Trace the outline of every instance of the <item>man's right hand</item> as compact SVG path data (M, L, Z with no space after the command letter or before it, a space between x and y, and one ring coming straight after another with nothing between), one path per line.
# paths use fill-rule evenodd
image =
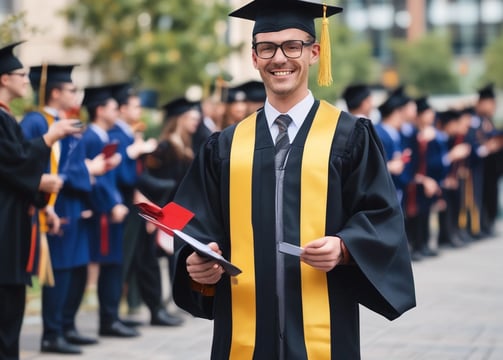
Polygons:
M187 271L190 277L196 282L200 284L209 285L216 284L220 280L222 275L224 271L221 265L214 260L199 255L194 251L186 260L186 265ZM221 254L220 250L217 243L213 242L207 245L214 251Z
M59 175L55 174L50 174L44 173L46 174L42 174L41 179L39 186L39 190L45 193L58 193L62 187L63 185L63 181Z
M43 135L43 138L47 146L51 147L57 141L69 135L79 134L84 130L80 127L75 127L76 119L71 120L65 120L55 121L49 128L46 134Z

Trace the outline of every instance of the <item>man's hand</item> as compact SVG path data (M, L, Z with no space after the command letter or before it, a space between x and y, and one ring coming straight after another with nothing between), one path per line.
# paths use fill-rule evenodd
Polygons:
M47 206L45 210L46 216L46 220L48 227L49 225L49 229L48 234L56 235L60 233L62 221L61 220L54 210L54 208L50 206Z
M129 212L129 209L123 204L117 204L112 208L111 213L111 217L110 219L112 223L120 223L124 221L126 216Z
M301 255L301 260L307 264L321 271L327 272L331 270L343 260L343 254L341 246L342 241L339 237L329 236L324 237L313 241L304 246L304 250Z
M196 282L200 284L207 285L211 285L216 284L220 280L222 275L224 271L221 265L220 265L215 261L206 257L201 257L194 251L186 260L186 265L187 271L190 277ZM216 242L214 242L207 244L211 249L220 254L221 252Z
M55 174L44 174L41 176L41 180L39 186L39 190L45 193L58 193L62 187L64 182L63 181L59 175Z
M92 159L85 159L85 164L90 175L93 176L100 176L106 173L107 170L105 157L103 153L100 153Z
M51 147L57 141L69 135L77 134L82 132L84 128L75 126L78 122L78 120L66 120L62 119L62 120L54 122L49 128L46 134L43 135L43 138L47 146Z

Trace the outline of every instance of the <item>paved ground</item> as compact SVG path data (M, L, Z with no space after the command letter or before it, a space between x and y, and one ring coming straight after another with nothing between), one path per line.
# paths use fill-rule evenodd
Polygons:
M361 325L362 359L367 360L410 360L417 359L440 360L503 360L503 260L503 236L496 236L473 243L462 249L443 250L438 257L415 263L414 268L418 306L392 323L362 308ZM130 340L101 338L98 345L83 348L85 354L76 356L43 355L38 352L41 330L40 320L38 315L28 315L22 331L21 348L21 359L47 360L52 359L99 359L198 360L208 360L212 327L212 322L196 319L183 314L187 321L182 327L174 328L140 327L143 336ZM78 318L80 330L87 335L97 334L97 315L91 311L83 311ZM498 233L503 235L503 223L498 223ZM147 319L144 312L139 318Z

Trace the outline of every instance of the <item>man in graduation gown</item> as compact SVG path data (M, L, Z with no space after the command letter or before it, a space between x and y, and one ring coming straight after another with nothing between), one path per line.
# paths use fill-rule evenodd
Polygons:
M80 353L80 349L75 345L84 345L97 343L95 339L84 336L77 332L73 317L64 324L64 313L74 313L78 308L83 294L81 289L85 286L87 277L87 266L89 262L89 248L87 238L83 230L83 221L82 214L85 210L85 199L91 190L92 176L101 174L104 170L104 159L86 160L84 153L78 145L81 137L67 137L54 146L51 153L51 159L46 165L46 173L54 173L65 182L61 193L50 199L45 211L55 217L59 224L46 233L55 280L53 286L42 286L42 307L43 329L41 344L41 352L64 353ZM45 132L51 123L61 121L75 121L66 119L65 113L77 105L77 88L71 78L74 65L44 64L45 65L30 67L30 82L43 107L38 111L33 111L26 114L20 124L26 137L33 138Z
M174 299L178 305L196 316L215 320L211 359L360 359L358 307L360 303L392 320L415 305L413 278L401 210L392 181L387 170L382 148L369 120L354 118L323 101L316 101L308 89L308 68L320 59L325 61L323 29L320 43L315 42L314 18L323 16L323 6L302 1L272 2L255 1L234 12L232 16L255 20L252 59L266 86L267 98L264 108L238 124L212 136L202 149L175 195L175 202L196 214L183 230L206 243L243 271L237 277L229 277L219 264L199 255L186 245L177 250L174 286ZM280 252L288 244L302 247L300 257ZM319 83L330 84L326 64L321 64ZM340 12L341 8L326 6L327 16Z
M90 124L84 133L81 142L85 149L86 158L92 159L101 153L106 153L108 171L104 174L96 177L89 198L89 206L92 211L92 215L86 224L86 230L89 238L90 261L99 264L98 290L99 312L99 335L104 336L127 337L139 336L138 331L123 324L119 318L119 307L122 290L123 239L124 223L128 210L118 186L118 166L122 159L117 146L115 154L106 150L106 146L114 146L113 140L107 132L113 128L118 117L118 105L113 96L114 86L110 85L85 88L83 103L89 115Z
M55 124L47 129L45 133L31 140L25 138L17 121L11 113L8 105L11 100L25 95L29 84L27 74L19 60L13 54L13 48L20 43L15 43L0 49L0 201L2 205L0 219L0 232L4 235L0 241L0 359L19 359L19 337L24 313L26 286L31 284L30 264L33 260L36 244L30 237L32 205L43 207L47 202L48 194L58 192L62 184L58 179L44 173L49 159L52 145L64 136L80 131L69 123Z

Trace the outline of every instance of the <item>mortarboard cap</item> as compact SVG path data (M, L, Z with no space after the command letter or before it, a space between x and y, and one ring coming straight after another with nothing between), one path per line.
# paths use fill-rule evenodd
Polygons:
M402 85L391 92L386 101L378 107L382 117L386 117L392 113L395 110L402 107L412 99L405 95Z
M8 45L0 49L0 75L5 74L17 69L24 68L21 62L13 53L13 49L18 45L25 41L20 41Z
M188 101L185 97L181 97L172 100L164 105L162 107L166 113L166 116L169 117L180 115L191 110L201 111L200 102L196 101Z
M117 101L119 105L127 104L129 97L137 95L136 91L131 83L119 83L114 85L110 85L113 97Z
M260 81L251 80L240 85L239 88L244 92L246 97L246 101L257 102L265 102L266 98L266 93L264 84Z
M298 0L278 0L274 1L266 0L255 0L230 13L229 16L239 18L256 21L252 32L253 36L259 33L276 32L291 28L296 28L302 30L316 38L314 18L323 18L322 28L320 40L320 62L318 78L318 83L323 86L327 86L332 83L330 59L331 54L328 27L328 17L343 11L342 7L331 6L323 4Z
M51 84L66 83L72 83L71 73L73 69L76 65L65 65L45 64L43 65L30 67L30 71L29 76L31 85L34 91L38 92L40 89L40 85L43 77L45 77L45 82L46 86Z
M237 87L231 87L227 89L225 98L223 99L225 103L230 103L246 101L247 97L245 91L239 86L235 86Z
M87 87L84 90L84 97L82 103L87 109L94 108L101 105L105 105L109 99L114 99L114 95L113 93L116 85L107 85L103 86Z
M144 108L152 109L156 109L158 105L158 93L154 90L148 89L144 89L139 92L139 94L141 105Z
M415 100L417 109L417 113L419 114L429 109L431 109L431 107L427 100L427 97L422 97Z
M442 126L446 126L450 122L458 120L461 114L459 111L454 110L450 109L445 111L439 112L437 114L437 122L439 122Z
M342 96L346 102L348 109L355 109L359 107L363 101L371 95L370 89L367 85L363 84L354 84L346 87L342 95Z
M478 90L479 95L479 99L495 99L494 84L489 84L484 87Z

